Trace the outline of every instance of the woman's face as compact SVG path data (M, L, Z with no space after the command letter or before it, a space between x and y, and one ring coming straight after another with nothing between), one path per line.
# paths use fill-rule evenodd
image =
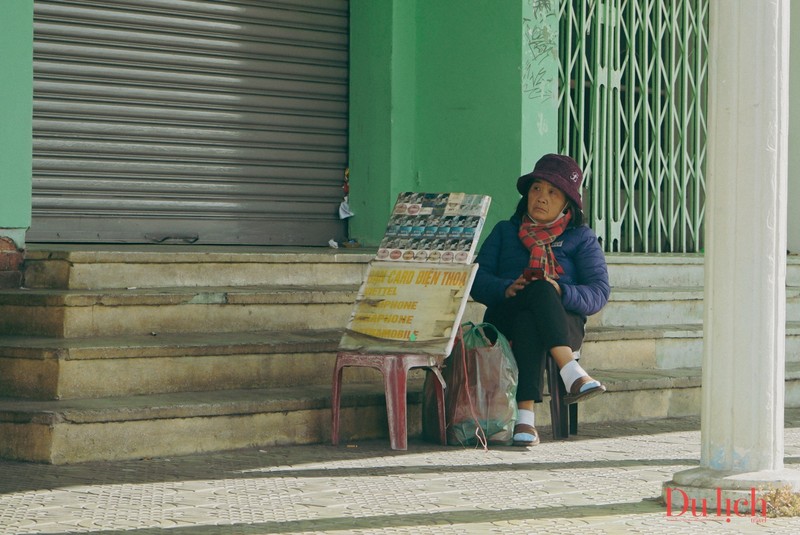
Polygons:
M527 210L530 217L540 223L549 223L555 220L560 214L567 204L567 200L563 191L546 181L538 179L534 179L528 192L527 203Z

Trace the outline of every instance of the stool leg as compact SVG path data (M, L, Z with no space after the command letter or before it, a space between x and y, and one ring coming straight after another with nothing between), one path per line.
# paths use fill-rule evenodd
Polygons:
M557 402L559 406L559 410L560 420L559 419L560 433L561 437L565 439L569 437L569 406L566 402L566 389L563 383L560 379L560 375L557 375L557 380L559 396L558 397Z
M436 380L435 383L437 402L437 406L439 425L439 436L441 445L447 445L446 426L445 404L444 389L440 381Z
M332 445L338 445L339 441L340 406L341 394L341 387L343 366L340 366L338 359L334 369L333 380L333 385L331 403L332 422L331 435Z
M566 419L568 417L562 399L565 392L563 388L557 364L549 354L546 358L546 365L548 380L548 387L550 394L551 425L553 433L554 440L564 439L568 437L568 423Z
M573 404L569 405L569 434L576 435L578 431L578 403Z
M384 360L383 372L384 376L385 390L391 449L396 450L407 450L407 422L406 415L407 405L406 401L407 383L407 368L402 358Z

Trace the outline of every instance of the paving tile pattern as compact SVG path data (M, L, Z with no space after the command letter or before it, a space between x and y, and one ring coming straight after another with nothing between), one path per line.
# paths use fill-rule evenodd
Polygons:
M660 498L662 484L676 472L697 466L700 448L699 419L685 418L640 423L583 425L578 436L562 442L551 441L547 428L541 428L542 444L529 449L503 447L462 449L412 441L407 452L390 451L387 441L366 441L338 446L320 445L278 447L191 456L57 466L0 461L0 535L84 533L141 535L158 534L181 535L289 533L416 534L565 533L800 533L800 518L767 519L757 524L748 517L692 519L668 517ZM786 441L786 468L800 468L800 410L787 410Z

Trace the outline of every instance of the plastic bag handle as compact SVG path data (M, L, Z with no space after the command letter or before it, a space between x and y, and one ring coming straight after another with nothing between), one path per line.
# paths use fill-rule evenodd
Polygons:
M493 324L486 322L482 322L477 325L470 321L462 324L462 328L465 326L469 326L472 328L469 330L478 329L474 332L478 333L488 346L494 346L503 334ZM495 344L491 343L485 333L488 328L495 333Z

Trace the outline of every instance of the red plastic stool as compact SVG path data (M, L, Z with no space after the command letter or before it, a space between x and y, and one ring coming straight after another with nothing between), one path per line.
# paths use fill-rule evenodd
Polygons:
M548 381L548 388L550 395L550 401L551 423L554 440L566 439L572 434L577 434L578 424L578 406L576 403L570 404L566 404L566 388L560 376L558 365L548 352L546 359L546 365ZM572 353L576 360L580 358L580 351Z
M383 373L391 449L396 450L407 450L407 379L408 371L413 368L425 368L430 372L435 373L440 381L435 381L441 445L447 445L446 437L444 399L444 380L441 374L441 367L444 357L416 354L367 354L348 352L338 352L333 377L332 406L332 444L338 446L342 372L344 367L355 366L376 368Z

